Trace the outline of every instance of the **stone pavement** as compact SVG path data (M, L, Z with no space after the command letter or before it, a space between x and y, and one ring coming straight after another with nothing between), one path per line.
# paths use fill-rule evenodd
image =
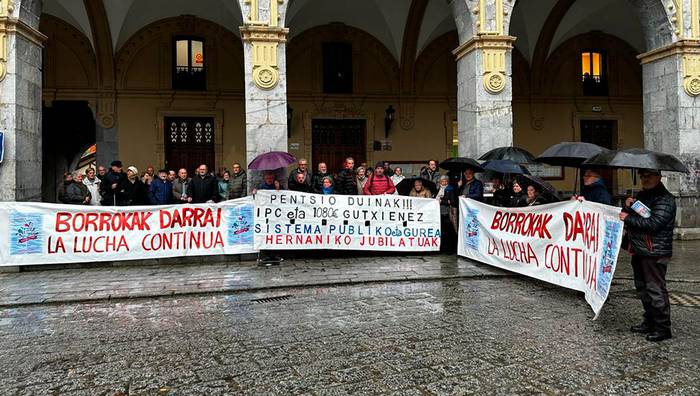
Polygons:
M165 298L25 306L0 309L0 392L4 395L118 396L133 395L467 395L569 394L580 395L700 395L700 338L696 335L700 312L696 307L672 306L674 339L655 345L628 331L629 326L639 321L641 306L637 299L627 294L631 282L614 285L611 298L597 321L591 321L592 312L579 293L527 279L506 277L416 282L397 282L286 289L263 292L169 297Z
M415 281L480 277L499 277L516 275L495 268L451 255L372 255L350 256L346 253L317 252L314 257L291 259L278 266L269 268L259 267L255 261L216 262L217 258L199 258L197 264L182 264L185 260L170 260L177 264L137 265L128 262L115 266L86 266L70 269L53 269L15 273L0 273L0 306L8 307L31 304L89 301L125 298L150 297L261 290L286 287L300 287L357 284L374 282ZM700 253L700 241L677 241L674 246L675 252L673 260L669 268L668 280L683 282L700 282L700 269L696 263ZM615 277L619 280L631 279L632 273L628 255L622 252Z

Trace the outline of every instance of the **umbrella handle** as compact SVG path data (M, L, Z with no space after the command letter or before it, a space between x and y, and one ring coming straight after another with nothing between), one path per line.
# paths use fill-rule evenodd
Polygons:
M579 175L579 168L576 168L575 175L574 193L574 197L577 193L579 184L580 184Z

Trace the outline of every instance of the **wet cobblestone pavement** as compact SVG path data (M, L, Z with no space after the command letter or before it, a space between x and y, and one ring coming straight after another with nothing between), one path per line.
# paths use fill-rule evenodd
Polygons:
M269 292L170 297L109 302L39 305L0 309L0 393L4 395L140 395L306 394L323 395L366 394L425 395L462 394L601 394L700 395L700 339L698 335L699 308L672 306L674 339L656 345L628 332L629 326L637 322L642 307L628 292L632 282L618 281L598 321L591 321L592 313L579 293L520 278L467 279L284 289ZM697 284L682 283L682 289L697 293Z

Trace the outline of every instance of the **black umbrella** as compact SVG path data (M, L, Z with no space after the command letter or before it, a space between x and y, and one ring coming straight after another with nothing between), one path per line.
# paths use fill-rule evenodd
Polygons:
M563 142L554 145L545 150L536 160L539 162L555 166L578 167L586 160L596 155L610 150L591 143L579 142Z
M521 148L509 146L510 147L501 147L491 150L479 157L479 160L487 161L498 160L510 160L514 162L522 164L533 163L537 163L534 156L529 152Z
M550 198L554 202L559 201L559 197L557 191L551 184L536 176L525 174L521 175L524 179L524 184L528 185L532 185L536 187L539 192L543 195Z
M688 168L678 159L672 155L644 149L633 148L624 150L610 151L601 153L593 157L582 163L581 168L615 168L638 169L649 169L661 171L668 171L686 173L690 172Z
M579 175L578 170L582 163L588 159L598 154L610 151L607 149L591 143L579 142L563 142L554 145L545 150L536 160L542 163L554 166L576 167L575 177L574 194L578 191Z
M440 168L450 171L454 172L463 173L467 169L472 169L476 172L483 172L484 169L482 167L476 160L470 158L464 157L452 157L440 163Z
M510 160L492 160L494 161L489 161L482 164L483 169L486 170L506 174L530 174L529 170L523 166Z
M421 180L424 188L430 191L432 195L436 194L438 190L436 184L433 182L423 178L415 177L417 178L406 178L399 182L395 187L399 195L408 196L410 192L414 187L414 182L417 180Z

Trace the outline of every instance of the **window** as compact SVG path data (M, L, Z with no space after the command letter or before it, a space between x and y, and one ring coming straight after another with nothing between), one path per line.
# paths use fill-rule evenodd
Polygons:
M353 90L352 50L352 45L348 43L339 43L324 43L322 56L323 58L323 92L330 94L351 94Z
M173 83L173 89L180 90L206 90L205 64L204 43L201 39L191 38L176 38L174 48L175 55L174 58Z
M583 85L583 94L589 96L608 96L608 89L607 78L605 68L605 54L599 51L584 50L581 55L581 77Z

